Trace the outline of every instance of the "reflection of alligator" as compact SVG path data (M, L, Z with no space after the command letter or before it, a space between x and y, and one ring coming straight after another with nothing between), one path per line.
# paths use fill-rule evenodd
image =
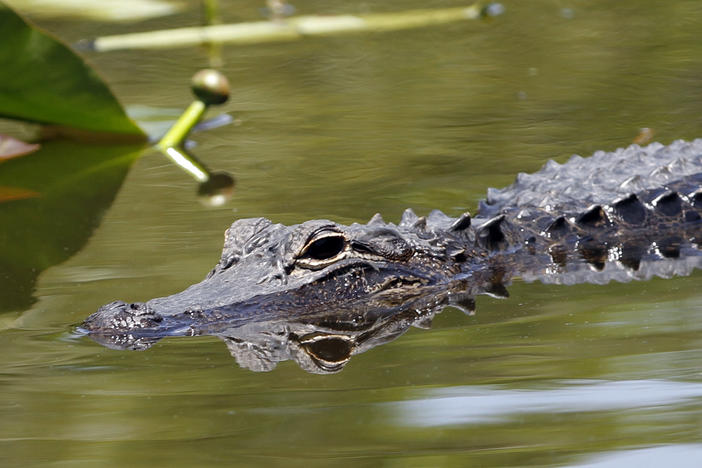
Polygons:
M267 369L277 360L294 358L301 362L314 362L318 370L335 370L345 360L336 358L366 349L370 343L388 340L449 304L471 311L476 294L506 295L505 285L514 277L551 283L608 282L688 273L702 264L702 254L698 249L702 236L702 139L690 143L678 141L668 147L656 143L644 148L634 146L610 153L600 152L586 159L575 156L562 166L549 161L541 171L532 175L520 174L513 185L503 190L490 189L475 219L466 214L454 219L437 210L422 218L407 209L398 225L384 222L378 214L365 225L344 226L320 219L288 227L261 218L236 221L227 232L221 260L204 281L172 296L134 304L113 301L89 317L83 326L93 338L112 347L142 349L164 336L213 334L224 338L239 361L250 368Z

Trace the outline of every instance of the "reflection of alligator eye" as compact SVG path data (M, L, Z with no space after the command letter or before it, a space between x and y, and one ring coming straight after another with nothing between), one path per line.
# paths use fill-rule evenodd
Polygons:
M320 370L330 373L340 371L350 359L354 348L354 342L350 337L342 336L322 336L301 343L302 347Z
M309 242L298 256L296 264L303 267L312 269L323 268L336 261L343 256L346 250L346 240L344 236L338 233L324 233L324 234Z

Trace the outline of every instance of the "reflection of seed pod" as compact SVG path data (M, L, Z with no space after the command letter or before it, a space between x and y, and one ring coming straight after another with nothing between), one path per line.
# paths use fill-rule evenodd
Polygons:
M235 179L228 174L224 173L213 173L207 181L200 184L198 188L198 194L202 203L207 206L221 206L232 197L235 185Z
M203 69L195 74L192 79L192 90L198 99L208 105L216 105L224 103L228 100L230 90L230 86L226 77L218 71L210 69Z

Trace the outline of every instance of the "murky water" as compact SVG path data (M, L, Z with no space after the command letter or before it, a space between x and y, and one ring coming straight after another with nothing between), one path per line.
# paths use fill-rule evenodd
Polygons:
M342 372L332 375L309 375L290 360L263 374L240 368L218 338L164 339L145 352L113 351L72 333L76 325L101 305L118 298L136 301L173 293L201 279L217 261L225 228L236 218L262 216L287 224L320 217L343 222L366 221L375 211L396 222L406 206L422 212L438 207L453 215L473 209L488 187L507 185L518 171L535 171L547 159L628 145L644 126L653 129L658 142L702 136L702 4L695 0L670 2L505 1L506 13L495 20L379 34L360 34L267 45L224 48L224 71L232 82L232 100L225 106L241 123L198 135L196 153L213 168L230 172L238 179L234 200L219 208L204 208L195 196L196 184L158 154L148 153L137 159L133 148L49 147L41 165L0 165L2 184L25 177L51 197L0 204L2 240L15 268L0 285L0 458L6 466L183 466L206 465L265 466L698 466L702 461L702 275L625 284L564 286L516 283L508 300L480 297L475 317L449 308L435 318L430 330L412 329L399 339L354 357ZM189 101L188 79L208 62L200 49L118 53L89 56L124 103L165 108L183 108ZM348 2L295 1L299 13L334 13L453 6L461 2L438 1ZM191 24L198 13L194 10L175 18L127 26L59 21L42 23L70 41L100 33ZM225 10L227 21L256 20L259 3L246 1ZM66 164L94 160L87 173ZM64 161L65 172L54 172L52 158Z

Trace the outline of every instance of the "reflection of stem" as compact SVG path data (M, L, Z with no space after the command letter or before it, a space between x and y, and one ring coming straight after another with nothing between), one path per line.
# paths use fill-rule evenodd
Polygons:
M192 102L176 122L158 143L159 149L165 154L168 148L180 146L192 128L199 122L208 106L202 101L198 99Z
M199 183L198 194L206 198L206 204L216 206L223 204L231 197L235 183L234 179L227 173L213 173L201 162L183 148L183 144L188 134L200 121L209 105L218 105L227 101L229 94L229 85L227 79L220 73L214 70L201 70L193 76L192 89L196 98L157 144L159 151L187 172Z
M221 18L219 4L219 0L203 0L203 8L205 20L205 23L209 25L221 23Z
M185 151L174 147L159 147L162 153L187 172L196 180L201 183L209 180L212 175L205 165L196 158Z
M219 0L203 0L202 2L205 26L209 26L221 24L221 18L219 4ZM216 41L207 41L204 45L207 50L209 66L213 68L218 68L222 66L223 62L221 51L221 43Z
M235 182L234 178L229 174L222 172L211 172L202 162L182 148L170 147L165 148L159 145L159 150L167 157L192 176L199 183L198 188L198 194L201 198L202 203L209 206L220 206L231 198L234 190Z

